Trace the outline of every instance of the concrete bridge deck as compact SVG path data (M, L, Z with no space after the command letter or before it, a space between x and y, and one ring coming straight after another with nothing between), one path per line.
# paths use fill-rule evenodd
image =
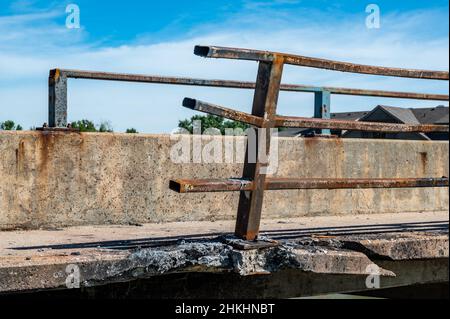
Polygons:
M176 289L172 286L173 296L186 297L206 296L213 297L291 297L308 296L326 293L368 290L366 283L368 272L376 264L380 269L380 288L393 287L436 282L448 282L448 212L378 214L351 216L331 216L264 220L262 226L263 235L279 241L280 246L261 249L238 250L219 237L233 231L233 221L199 222L182 222L157 224L106 226L81 226L62 229L0 232L0 293L47 291L66 288L67 265L79 266L81 292L97 287L122 282L138 282L147 279L146 289L148 294L162 296L168 293L167 289L177 281L180 286ZM195 281L197 288L185 295L186 291L178 276L205 276ZM189 284L187 278L183 284Z

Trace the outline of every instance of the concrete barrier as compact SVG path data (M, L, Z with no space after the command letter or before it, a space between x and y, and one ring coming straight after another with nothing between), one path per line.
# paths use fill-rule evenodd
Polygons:
M0 136L0 229L24 228L28 229L95 224L124 224L196 220L234 219L236 215L239 193L178 194L169 190L169 180L175 178L219 178L240 177L242 164L195 163L179 164L171 162L170 153L173 145L177 143L167 135L92 133L25 132L9 132L1 131ZM435 177L448 176L448 142L351 139L293 138L279 138L279 165L276 177ZM262 216L268 218L327 215L340 215L376 213L419 212L448 210L448 188L414 188L410 189L318 190L267 191Z

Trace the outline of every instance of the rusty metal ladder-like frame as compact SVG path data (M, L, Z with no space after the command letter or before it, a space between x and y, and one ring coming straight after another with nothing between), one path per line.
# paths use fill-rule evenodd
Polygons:
M199 111L246 123L259 128L265 128L263 141L267 144L265 150L270 150L271 136L271 128L282 127L295 127L319 129L331 129L394 133L401 132L449 132L449 127L440 125L419 125L333 120L326 118L311 118L278 116L276 112L284 63L286 64L354 73L422 79L449 80L449 73L442 71L417 70L371 66L272 52L210 46L195 46L194 54L204 57L258 61L259 65L251 114L246 113L189 98L184 99L183 106ZM297 189L332 189L355 188L395 188L418 187L448 187L448 177L436 178L385 178L369 179L355 178L349 179L325 178L268 178L263 170L269 163L261 163L258 158L255 163L250 163L246 155L242 180L230 179L204 179L200 180L180 179L170 181L170 188L180 193L207 192L240 191L240 195L235 233L236 237L246 240L254 240L258 238L264 194L264 190ZM326 107L330 92L325 90L316 93L316 104ZM412 98L407 93L397 92L395 97ZM257 144L262 140L260 134L256 134ZM371 91L365 91L364 95L370 96ZM354 95L361 95L356 90Z

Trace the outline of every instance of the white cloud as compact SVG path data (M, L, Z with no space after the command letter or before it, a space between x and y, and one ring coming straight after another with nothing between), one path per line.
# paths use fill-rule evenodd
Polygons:
M251 0L248 0L244 1L244 8L249 10L253 10L269 8L278 6L283 5L292 5L297 4L301 1L299 0L263 0L257 1Z
M12 2L9 7L13 12L30 12L35 11L35 6L36 0L17 0L13 2Z
M48 27L31 27L26 23L35 17L0 18L0 24L9 31L0 36L0 119L13 119L26 127L40 125L46 118L47 91L46 86L49 69L56 67L104 71L243 80L255 80L257 63L245 61L205 59L193 55L193 45L200 44L242 47L280 51L367 64L428 69L448 69L448 38L439 36L426 38L416 36L415 32L425 22L432 23L438 13L432 12L415 13L386 16L379 31L365 29L364 19L355 18L345 21L333 19L332 23L320 23L315 16L307 20L290 17L284 21L277 16L275 27L269 18L265 19L266 24L250 27L247 20L244 28L239 22L235 28L223 24L207 30L214 30L207 34L200 34L198 29L185 39L148 45L142 43L116 47L100 47L85 42L85 31L69 30L50 22ZM129 126L144 132L168 132L176 126L178 120L191 116L192 112L181 107L182 98L187 96L249 111L253 92L214 88L182 87L163 85L103 82L83 80L69 80L69 120L88 118L96 121L109 120L116 130L122 131ZM283 81L291 83L332 86L446 93L448 89L448 82L426 81L357 75L286 66ZM429 102L333 96L332 111L345 111L369 109L379 103L404 106L435 105L439 102ZM312 115L312 97L308 94L282 93L280 99L280 113L292 115ZM37 19L43 23L51 18L41 16ZM27 39L30 45L23 44Z

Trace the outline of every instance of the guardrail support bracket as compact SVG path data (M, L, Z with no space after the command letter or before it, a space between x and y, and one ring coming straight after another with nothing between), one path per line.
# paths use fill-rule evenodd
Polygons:
M49 116L48 123L49 127L67 128L67 78L65 74L58 69L54 69L50 71L49 78Z

